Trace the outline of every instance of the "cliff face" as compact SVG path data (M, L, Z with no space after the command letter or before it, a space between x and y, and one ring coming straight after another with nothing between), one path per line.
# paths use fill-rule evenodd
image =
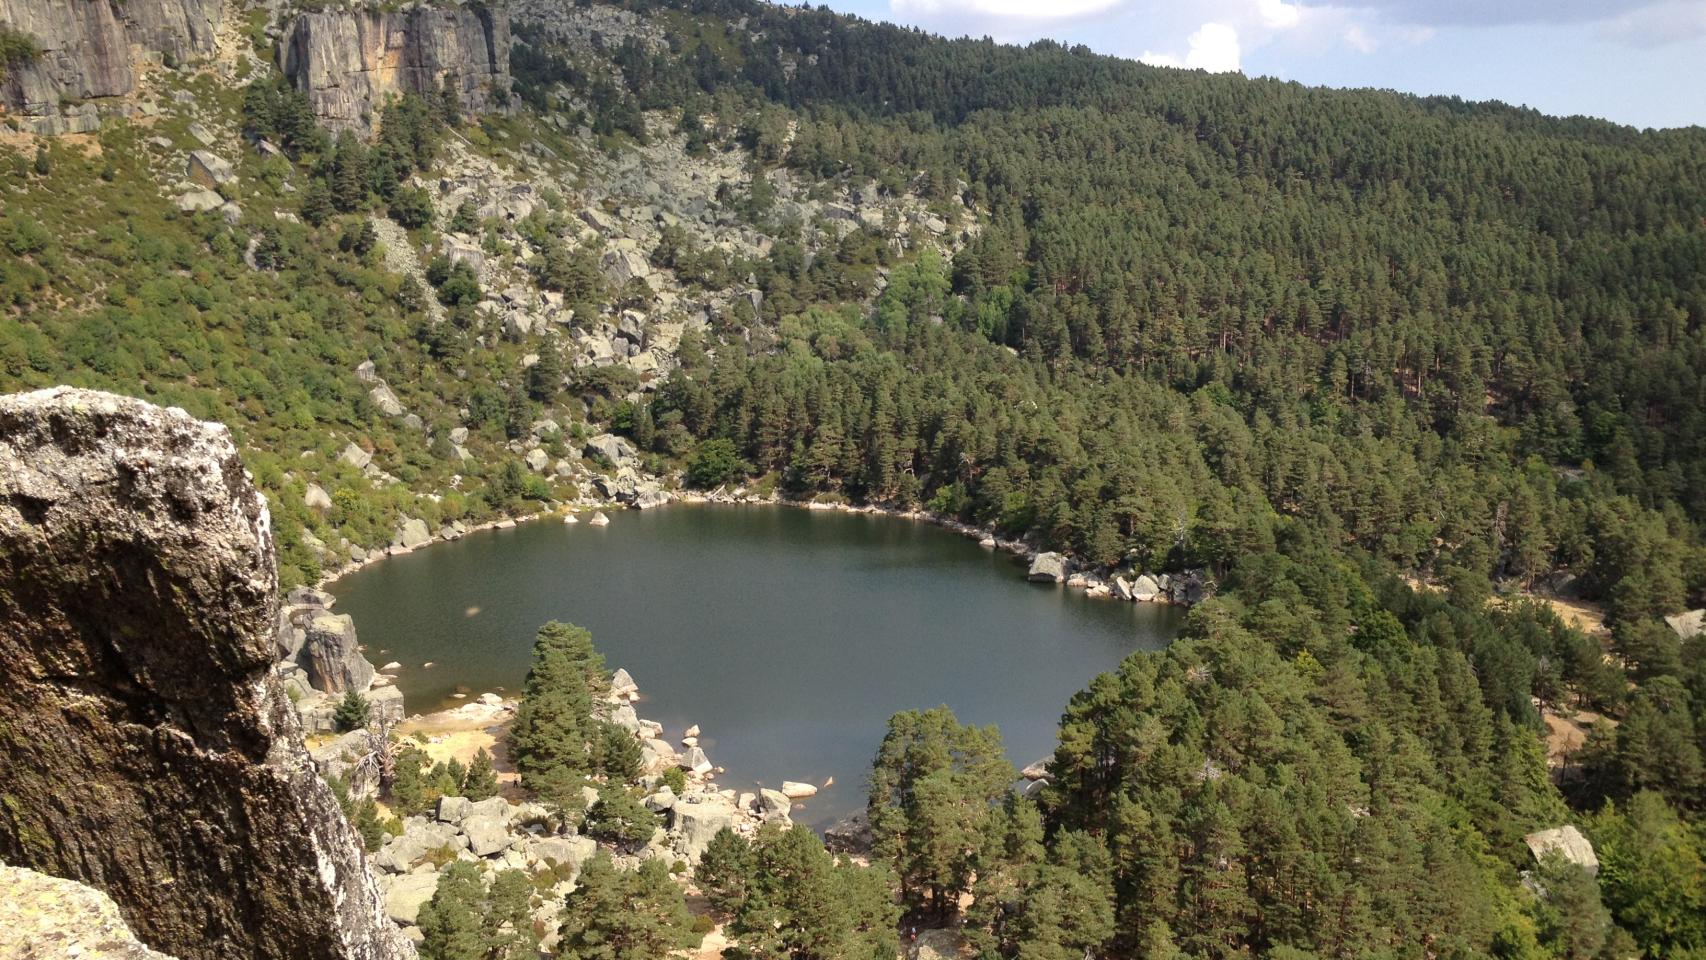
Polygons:
M316 116L333 127L367 129L388 94L438 92L448 76L465 111L491 111L509 89L509 53L511 44L507 10L501 7L469 6L445 8L419 7L390 13L372 10L300 14L289 26L281 53L283 71L300 90L308 94Z
M217 30L226 9L226 0L54 0L0 0L0 23L33 36L43 55L32 62L14 67L0 86L0 101L9 110L45 120L57 119L63 102L126 96L136 89L132 44L145 53L177 62L210 56L215 52ZM36 123L43 132L64 132L52 123Z
M0 731L0 860L87 883L109 894L144 943L182 958L400 958L413 953L386 920L355 836L309 762L290 703L268 671L274 657L275 559L268 515L224 427L197 422L184 413L102 393L58 388L0 399Z

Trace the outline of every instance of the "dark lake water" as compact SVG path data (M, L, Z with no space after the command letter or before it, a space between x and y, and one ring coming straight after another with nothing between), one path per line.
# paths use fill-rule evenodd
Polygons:
M796 818L820 827L862 806L867 773L892 712L948 704L963 721L998 725L1019 767L1052 752L1059 718L1070 696L1133 651L1161 648L1175 636L1181 616L1173 607L1094 600L1056 586L1027 584L1020 561L933 526L889 517L761 506L673 506L660 510L615 512L608 527L540 521L474 535L367 567L334 585L338 611L352 615L370 660L404 664L398 682L413 713L456 702L452 694L517 693L527 670L533 634L553 618L587 627L611 668L627 667L642 691L639 715L662 723L673 744L692 723L702 726L701 743L729 786L776 785L785 779L834 784L809 802Z

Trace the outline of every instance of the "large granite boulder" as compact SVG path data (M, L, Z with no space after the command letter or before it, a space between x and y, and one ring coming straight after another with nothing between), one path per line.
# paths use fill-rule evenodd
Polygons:
M408 518L399 527L393 542L394 546L411 550L431 542L431 534L424 520L420 518Z
M699 794L683 799L672 807L670 832L674 838L673 849L691 862L697 862L704 852L713 836L722 829L735 827L745 818L734 802L718 794Z
M596 854L598 847L596 841L588 837L562 837L532 838L523 841L521 849L529 865L541 866L554 864L568 867L576 876L583 865Z
M366 692L375 676L374 666L361 654L352 619L345 615L322 613L309 620L305 627L305 640L300 653L301 662L314 689L326 693L341 694L347 691Z
M477 815L469 817L462 821L461 827L468 841L469 849L475 856L486 857L493 856L509 848L516 838L509 833L507 816Z
M1037 554L1028 569L1028 580L1035 582L1049 582L1058 583L1064 581L1070 572L1070 562L1062 554L1051 552Z
M384 899L385 914L398 924L413 924L417 921L420 908L431 899L436 891L439 876L435 871L426 873L402 875L389 879Z
M0 793L7 801L0 823L0 859L103 889L141 940L186 960L405 957L413 952L385 919L357 837L303 747L295 713L271 670L275 654L276 562L268 508L245 471L227 429L137 400L91 391L57 388L0 398L0 690Z

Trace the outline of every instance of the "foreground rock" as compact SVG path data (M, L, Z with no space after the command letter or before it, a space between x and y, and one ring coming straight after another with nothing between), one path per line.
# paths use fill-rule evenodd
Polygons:
M86 960L172 960L165 955L149 949L136 939L110 898L98 890L73 881L48 876L30 870L0 865L0 956L25 958L76 957Z
M268 673L275 656L276 564L267 507L242 467L227 429L135 400L89 391L59 388L0 399L0 687L9 692L0 702L0 789L8 810L0 820L0 860L91 884L108 894L141 940L181 958L399 958L414 953L389 923L353 832L303 749L297 721L282 687Z

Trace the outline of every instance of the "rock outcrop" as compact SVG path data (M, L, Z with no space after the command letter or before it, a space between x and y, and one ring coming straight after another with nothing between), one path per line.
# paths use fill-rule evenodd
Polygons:
M299 90L307 94L317 118L333 127L369 129L386 94L438 93L448 81L466 111L494 110L506 99L510 87L509 54L511 44L507 9L495 5L419 6L399 11L363 10L299 14L289 26L281 52L283 71Z
M362 653L351 617L330 612L335 599L324 591L301 587L291 591L280 606L276 624L276 653L280 661L273 670L293 702L303 729L308 733L333 732L338 703L346 692L353 691L367 698L372 716L398 722L405 716L402 694L395 686L374 686L384 680Z
M274 546L266 504L242 466L227 429L143 402L91 391L57 388L0 399L0 690L0 796L0 860L96 886L110 896L143 943L184 959L313 957L388 960L413 953L387 921L356 837L304 750L295 713L272 674L277 583Z
M82 960L173 960L141 944L124 922L115 904L104 893L78 882L49 876L27 869L0 865L0 956L22 958L76 957Z
M226 0L128 0L122 4L103 0L0 0L0 24L30 35L42 52L38 58L10 68L0 86L0 104L20 114L32 131L47 134L90 131L100 122L97 111L83 110L63 116L60 104L128 96L136 90L137 76L131 45L139 47L145 55L173 63L211 56L215 51L217 30L226 11Z

